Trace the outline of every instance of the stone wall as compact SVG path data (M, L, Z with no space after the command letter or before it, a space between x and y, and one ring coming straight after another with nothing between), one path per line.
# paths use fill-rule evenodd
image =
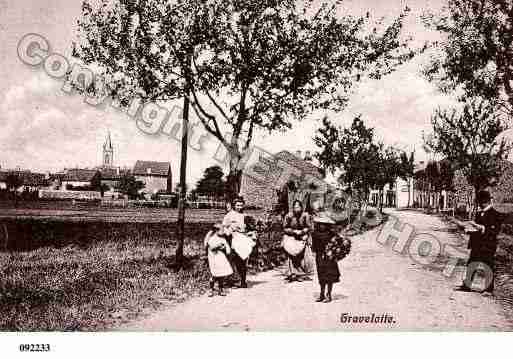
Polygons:
M246 205L260 207L266 209L271 209L273 205L278 203L278 191L284 184L278 181L279 172L275 176L271 175L267 181L260 181L253 177L243 174L242 178L240 194L245 198ZM311 202L318 201L324 202L326 193L328 189L328 185L322 181L316 181L317 187L313 189L308 188L311 182L310 183L307 178L305 181L297 180L296 179L298 188L296 191L289 191L289 208L295 199L304 200L308 193L311 193Z

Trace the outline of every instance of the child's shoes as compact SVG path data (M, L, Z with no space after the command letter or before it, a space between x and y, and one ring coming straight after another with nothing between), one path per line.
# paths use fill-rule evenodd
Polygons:
M324 295L320 295L318 299L316 299L316 302L323 302L325 300L325 296Z

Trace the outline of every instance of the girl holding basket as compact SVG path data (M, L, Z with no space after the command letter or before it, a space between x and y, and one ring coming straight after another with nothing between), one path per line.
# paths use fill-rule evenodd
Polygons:
M315 301L320 302L328 303L332 301L332 294L333 284L339 282L340 278L340 271L337 263L349 254L351 247L351 241L344 233L344 225L336 226L336 222L324 213L314 218L315 229L312 235L312 249L316 255L316 263L318 280L320 285L320 297Z

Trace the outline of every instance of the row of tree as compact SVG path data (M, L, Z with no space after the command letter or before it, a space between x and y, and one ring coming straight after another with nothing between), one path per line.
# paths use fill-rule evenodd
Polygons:
M395 186L398 178L402 178L409 183L414 175L414 153L407 153L391 146L387 146L382 142L377 140L373 128L366 126L364 122L360 117L355 117L350 127L345 128L334 125L328 118L323 119L321 128L317 132L314 138L314 142L321 149L315 154L320 164L331 172L339 174L338 179L339 183L347 186L352 195L362 206L366 206L368 201L371 190L378 190L380 194L380 210L382 210L383 202L383 192L387 184L391 187Z
M360 198L367 199L371 188L382 190L387 183L392 184L398 177L408 181L408 186L412 187L411 181L415 179L415 186L426 198L419 205L429 205L433 196L435 206L439 203L438 199L443 191L459 191L455 186L455 172L461 173L475 194L480 190L496 184L502 173L502 165L511 151L511 143L503 135L510 127L508 121L513 112L513 4L505 0L449 0L441 13L428 15L424 19L427 26L444 34L443 40L431 45L436 50L423 73L445 93L453 93L458 90L460 105L450 109L437 109L431 117L432 133L424 137L425 149L442 159L429 161L424 169L415 173L414 156L375 141L373 129L366 127L360 118L355 119L351 127L342 129L332 125L326 118L314 140L321 150L317 155L320 163L327 169L340 172L340 182L347 183ZM324 85L312 91L305 91L316 77L313 67L318 55L307 52L301 53L303 66L313 72L306 72L302 81L292 76L296 84L299 97L285 104L306 104L308 96L326 91L331 85ZM342 37L328 37L325 50L331 56L342 56L337 59L355 57L353 63L336 68L339 76L345 76L353 67L377 65L376 58L370 61L358 61L359 47L355 46L350 52L337 55L329 51ZM318 13L307 26L300 26L304 34L314 35L324 21L333 20L333 14L328 11ZM402 16L392 25L389 40L396 36L401 26ZM341 24L349 20L343 18L324 29L342 30ZM303 49L308 43L301 39L294 43L292 38L283 39ZM288 123L279 121L268 123L275 128L280 128ZM390 44L380 55L390 57ZM233 66L248 66L243 62L226 62ZM248 7L246 16L256 16L255 12ZM203 181L200 187L209 192L207 181ZM267 37L267 32L257 32L255 36ZM275 84L268 89L286 90ZM387 42L383 36L375 44ZM284 72L279 79L284 80L288 77ZM292 50L280 49L282 55ZM261 61L259 54L249 51ZM292 10L294 6L287 5L283 7ZM292 60L288 65L300 65ZM456 187L466 187L461 183L457 183ZM223 188L218 177L218 188ZM285 115L287 111L280 111L279 115ZM352 29L362 29L359 24ZM388 68L393 70L398 62ZM257 22L251 26L264 25ZM330 102L328 108L337 102ZM287 62L281 63L286 69ZM237 47L237 52L245 47Z
M440 162L443 166L441 170L449 174L459 171L473 189L469 196L474 197L478 191L495 186L502 174L504 161L507 159L512 148L512 144L503 134L510 127L500 112L496 103L479 98L471 98L459 108L436 110L431 119L433 130L431 134L423 137L427 150L443 157L444 161ZM436 183L436 188L450 189L449 176L443 177L440 183ZM470 202L474 202L473 198Z
M440 210L442 192L451 192L455 189L454 182L455 174L452 164L446 160L437 161L429 160L424 168L420 169L415 173L414 178L415 183L414 190L417 191L417 195L418 201L414 204L421 208L430 208L434 207L436 210Z
M383 190L387 184L393 186L399 177L408 182L408 188L412 187L411 181L415 181L415 190L420 191L420 207L438 207L442 191L455 192L455 173L461 173L473 190L470 196L475 197L475 193L488 187L496 185L502 173L502 167L512 148L512 144L502 135L509 127L503 116L498 110L497 105L492 102L481 99L471 99L461 107L448 110L437 109L431 118L433 132L424 137L425 149L440 156L442 160L430 160L424 168L415 172L414 155L383 144L375 139L374 129L366 126L360 117L355 118L350 127L342 128L335 125L324 117L322 125L313 140L320 149L316 155L320 163L329 170L340 174L338 179L341 184L347 185L355 197L365 205L371 189L379 190L381 200ZM408 207L411 203L411 190L409 194ZM458 187L465 186L461 182Z
M434 44L431 60L424 69L425 76L438 86L439 90L444 93L456 94L460 103L453 108L436 110L431 119L433 132L424 138L427 150L449 161L453 171L460 171L467 183L458 182L456 192L467 186L471 188L470 197L474 197L477 191L496 184L503 171L502 165L507 160L512 147L504 134L510 127L510 121L513 111L513 3L509 0L449 0L441 13L427 15L424 20L428 27L442 33L442 40ZM469 203L475 202L470 198Z
M513 145L503 134L511 128L509 122L513 113L513 14L513 2L505 0L449 0L441 13L428 15L424 18L426 26L443 34L442 41L432 44L433 55L423 72L444 93L456 94L460 103L453 108L436 110L431 117L432 132L424 137L425 149L441 159L430 161L424 169L416 173L415 180L417 189L423 193L421 206L429 205L434 197L435 207L442 190L460 192L462 188L471 188L469 203L473 203L478 191L497 184ZM414 176L413 158L404 153L399 154L400 161L395 161L398 152L373 141L373 131L364 126L360 119L356 119L348 130L337 128L325 120L315 140L321 150L318 154L319 161L333 171L339 169L342 173L340 180L350 185L362 198L366 198L370 188L380 188L396 176L411 180ZM455 173L461 173L465 183L458 179L456 184Z

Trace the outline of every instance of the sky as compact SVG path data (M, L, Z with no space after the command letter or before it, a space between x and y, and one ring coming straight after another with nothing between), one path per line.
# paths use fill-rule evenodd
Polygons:
M17 45L21 38L28 33L39 33L49 41L52 51L71 59L71 44L76 32L76 21L80 14L81 0L0 0L0 168L26 168L36 171L56 171L71 167L92 167L100 165L102 156L101 147L109 130L115 150L114 159L116 165L132 167L137 160L170 161L174 175L179 172L180 143L169 136L144 134L132 118L109 106L97 108L86 104L80 96L67 94L61 90L62 81L51 78L41 68L26 65L17 57ZM422 131L430 132L430 114L439 106L450 106L454 100L438 93L435 87L422 77L420 70L428 55L424 54L400 68L394 73L378 81L363 81L354 91L348 108L342 113L316 113L302 123L294 123L293 129L287 132L270 135L262 133L256 133L254 144L272 153L282 150L316 150L312 138L322 116L328 115L331 120L343 126L348 125L358 113L368 125L375 127L377 136L388 144L411 150L416 149L417 159L425 159L426 155L422 150ZM419 18L423 11L440 9L444 0L387 0L346 0L345 5L349 13L357 15L370 11L374 16L394 18L407 4L412 10L407 20L404 32L414 37L414 45L419 45L428 40L436 40L439 35L425 29ZM206 139L202 151L189 150L188 183L195 182L209 165L218 164L213 158L219 143L212 139Z

